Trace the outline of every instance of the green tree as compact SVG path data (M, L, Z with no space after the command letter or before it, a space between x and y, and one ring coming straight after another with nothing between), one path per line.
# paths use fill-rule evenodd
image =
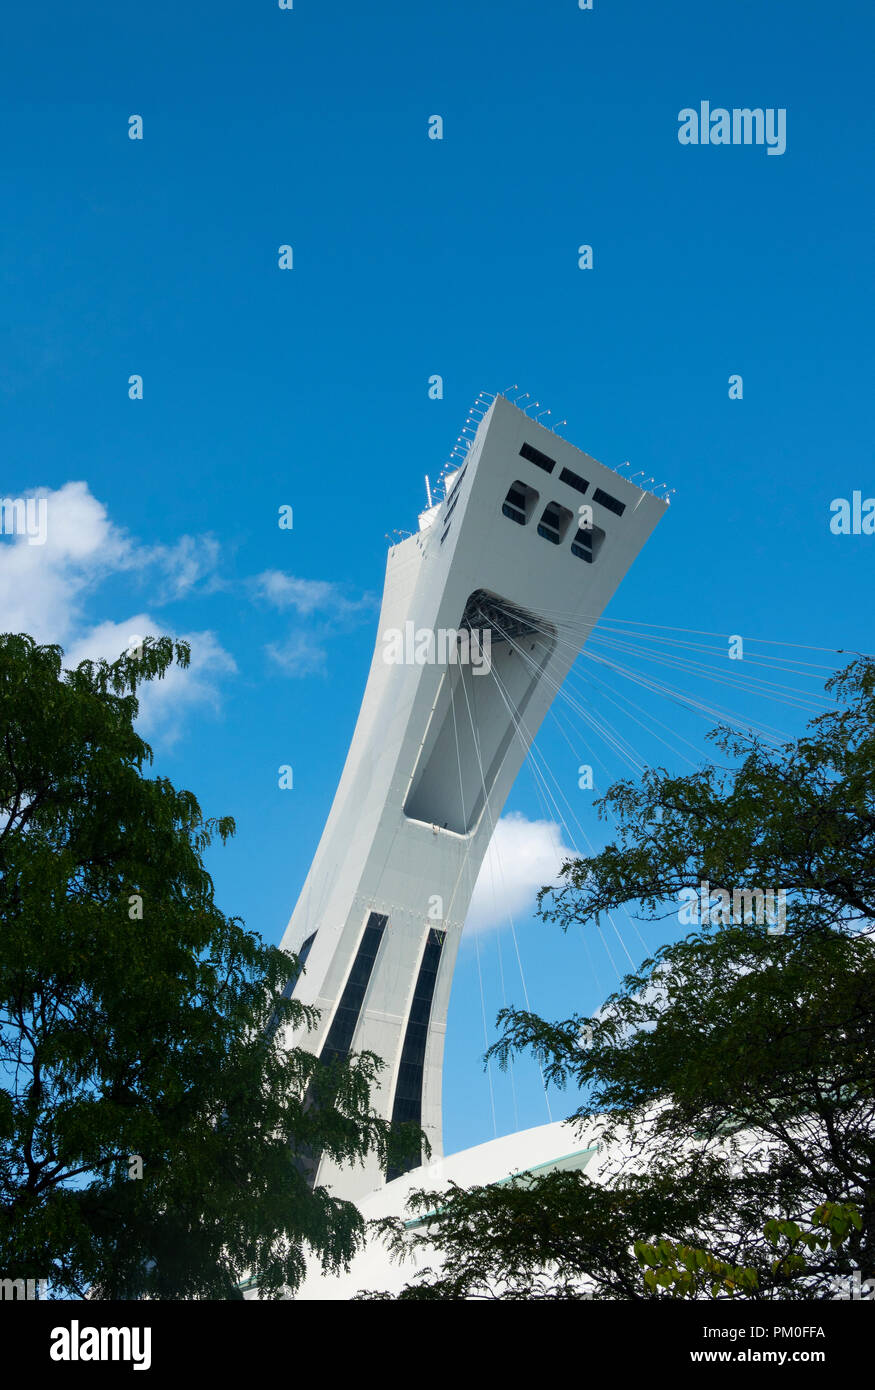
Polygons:
M139 655L63 669L61 650L19 634L0 637L0 1273L5 1278L50 1278L57 1292L113 1298L233 1298L247 1273L268 1297L300 1282L309 1250L331 1270L345 1265L361 1240L362 1221L355 1207L307 1184L295 1155L319 1150L351 1164L373 1150L386 1162L390 1133L368 1100L380 1062L369 1053L326 1068L304 1049L283 1050L284 1027L314 1023L315 1014L288 995L299 964L219 911L202 857L211 840L233 834L232 819L204 820L195 796L145 772L152 753L134 729L138 686L190 661L186 645L149 639Z
M724 1295L757 1297L760 1293L758 1272L754 1269L729 1265L717 1259L708 1251L677 1245L664 1239L653 1245L638 1240L633 1251L644 1270L644 1285L652 1292L662 1291L668 1297L695 1298L708 1293L714 1298ZM811 1266L802 1251L817 1252L830 1248L838 1250L853 1230L860 1230L863 1223L854 1204L825 1203L812 1213L809 1231L804 1231L797 1222L773 1219L766 1223L763 1233L779 1253L771 1265L772 1273L811 1275Z
M860 658L827 683L837 705L811 722L803 736L775 751L723 729L712 735L733 764L677 778L660 769L610 788L599 808L617 818L618 838L597 855L565 864L561 886L540 895L543 920L581 928L624 904L653 920L677 914L677 895L707 880L712 887L787 890L786 928L721 918L662 948L630 975L594 1019L577 1015L552 1024L531 1013L507 1008L498 1016L503 1034L489 1051L504 1065L521 1049L534 1052L551 1084L578 1087L583 1098L572 1118L607 1147L602 1182L581 1172L555 1173L494 1187L419 1194L413 1206L424 1223L411 1233L390 1220L381 1231L400 1250L412 1241L439 1253L443 1264L409 1286L403 1297L657 1297L699 1252L719 1278L698 1280L697 1294L720 1297L755 1291L759 1298L834 1297L837 1279L856 1269L875 1272L875 800L875 662ZM839 1240L796 1237L813 1211L854 1211ZM662 1284L643 1278L641 1253L650 1250L665 1275ZM797 1245L776 1260L778 1235Z

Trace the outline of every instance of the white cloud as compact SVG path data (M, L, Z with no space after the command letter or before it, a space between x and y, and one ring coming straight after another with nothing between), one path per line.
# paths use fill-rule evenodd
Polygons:
M81 619L85 596L98 582L112 572L132 567L134 563L124 532L110 523L105 506L92 496L85 482L72 482L55 491L39 487L29 494L46 500L47 530L44 545L31 545L22 534L0 543L0 607L5 631L25 631L41 642L67 642Z
M277 570L268 570L254 577L253 586L257 594L278 608L292 608L305 616L329 606L335 587L332 583L325 581L304 580Z
M219 707L220 678L236 671L235 662L212 631L177 633L171 621L144 611L120 622L114 614L100 621L108 606L105 594L100 594L101 613L95 614L95 592L108 580L127 575L148 591L148 605L153 611L193 593L208 594L224 587L218 572L220 545L214 537L184 535L171 543L146 544L110 519L106 506L92 495L86 482L74 480L57 489L34 488L27 495L44 500L46 525L43 545L24 534L0 535L0 628L28 633L41 643L58 643L64 647L66 665L75 666L81 659L115 658L128 646L131 635L183 635L192 645L192 664L185 672L174 667L163 680L141 687L141 727L171 738L178 736L181 718L196 707ZM324 674L327 668L326 640L344 625L352 624L375 609L378 601L370 592L351 599L332 581L303 579L279 570L268 570L247 581L249 594L280 612L297 615L304 623L265 646L269 660L286 675L295 678Z
M310 633L293 633L285 642L268 644L266 650L271 660L286 674L296 678L316 674L324 674L327 660L327 652Z
M164 602L183 597L197 588L202 593L212 593L223 586L216 573L220 549L218 541L210 535L195 537L184 535L172 546L156 546L142 552L144 565L156 565L162 574L163 584L160 597L157 601Z
M507 925L510 917L515 921L531 916L536 904L537 892L541 887L557 882L562 862L574 856L574 852L563 845L560 830L556 823L546 820L528 820L522 813L514 812L501 818L497 824L476 883L465 925L466 931L482 931Z
M218 559L218 543L211 537L182 537L173 545L143 546L123 528L111 523L105 505L92 495L86 482L74 481L58 489L34 488L27 495L45 500L47 522L45 544L31 544L25 535L16 534L0 543L0 611L5 631L24 631L43 643L73 641L83 620L86 597L110 575L139 571L157 586L155 601L160 603L183 596L203 581L215 588L214 570Z
M317 612L329 612L333 619L346 618L373 608L376 602L374 595L367 593L356 599L350 599L344 596L339 585L329 581L304 579L278 570L267 570L253 578L252 586L256 595L280 609L292 609L302 616L309 616Z
M372 593L366 593L356 599L346 598L339 585L329 581L304 579L279 570L267 570L252 578L249 583L250 590L257 598L281 611L293 611L302 618L311 619L318 613L324 617L308 629L295 628L284 639L267 644L265 649L270 660L287 675L294 678L325 674L328 656L324 642L342 627L352 625L359 619L377 608L377 599Z
M85 482L75 481L54 490L36 487L28 495L46 500L45 544L32 544L26 535L16 534L0 539L0 612L4 631L27 632L40 643L59 643L65 648L65 664L72 668L84 659L116 659L135 635L180 635L192 644L192 660L187 671L174 666L163 679L140 687L141 727L144 732L158 731L170 742L179 735L183 716L196 707L219 707L219 677L236 671L235 662L211 631L176 634L171 623L141 612L121 622L107 620L95 624L87 618L87 603L98 586L111 577L135 572L152 585L154 602L159 605L190 593L197 586L208 592L218 584L215 573L220 548L212 537L182 537L172 545L145 546L109 519L106 506L93 496Z

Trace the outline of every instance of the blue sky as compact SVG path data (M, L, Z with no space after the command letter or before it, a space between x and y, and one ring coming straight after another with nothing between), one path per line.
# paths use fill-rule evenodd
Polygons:
M352 730L374 640L388 532L415 526L426 473L438 474L477 392L517 384L569 422L565 435L611 467L624 463L677 489L671 509L608 611L640 632L680 628L747 637L746 660L779 654L829 666L839 659L800 647L872 650L873 537L830 534L830 500L875 492L871 455L871 6L594 3L361 4L296 1L293 12L260 2L19 7L5 18L0 97L5 214L0 227L3 494L54 493L47 546L0 537L1 625L22 627L77 654L106 652L143 627L193 636L196 663L143 711L159 770L198 793L206 812L237 817L237 841L210 856L221 904L271 941L280 938L322 829ZM446 1047L445 1126L449 1151L492 1137L473 931L460 954ZM516 925L531 1003L547 1015L597 1007L616 977L601 939L565 938L523 912ZM712 105L786 108L787 151L678 144L678 111L707 99ZM510 931L484 923L478 935L489 1026L501 1001L523 1002ZM498 1132L547 1118L532 1066L494 1080ZM588 834L599 837L571 750L551 722L540 746ZM704 721L627 684L626 693L700 748ZM803 712L724 688L723 704L793 731ZM529 820L548 819L524 770L507 810ZM676 756L630 721L624 732L646 761ZM630 767L595 740L592 761L605 779ZM697 640L726 677L725 636ZM816 690L815 669L769 678ZM294 766L294 791L277 789L277 768ZM278 270L278 247L294 246L294 271ZM578 270L579 244L593 245L594 269ZM143 401L128 400L128 377L143 375ZM443 116L444 140L426 138L430 115ZM128 117L143 116L144 140L128 140ZM294 506L294 530L278 529L277 509ZM427 396L432 373L444 377L443 400ZM728 378L743 376L743 400L729 400ZM627 923L622 933L634 958L642 944ZM640 928L649 947L665 932ZM659 668L680 685L690 674Z

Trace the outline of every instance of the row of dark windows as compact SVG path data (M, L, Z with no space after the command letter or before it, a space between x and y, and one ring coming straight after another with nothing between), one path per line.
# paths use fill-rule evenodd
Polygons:
M414 1123L421 1126L424 1067L428 1029L438 970L446 933L433 928L429 932L415 986L399 1065L392 1117L393 1124ZM387 1182L414 1167L419 1166L417 1160L411 1159L402 1165L390 1165L387 1171Z
M502 506L502 513L517 524L526 525L533 517L540 494L523 482L517 480L510 487ZM536 528L539 536L557 546L563 542L568 534L575 515L570 509L552 500L544 508ZM579 525L572 539L571 550L574 555L590 564L594 561L606 534L599 527Z
M556 461L527 443L524 443L519 451L521 456L550 475L556 466ZM596 488L592 498L617 516L622 516L625 510L625 504L600 488ZM559 476L560 480L585 495L589 485L588 481L568 468L562 468Z
M445 528L441 538L440 544L443 544L450 528L450 521L452 513L459 499L460 489L467 467L467 462L463 468L453 488L452 499L446 512L444 519L444 524Z
M529 518L526 505L526 485L517 482L511 486L501 509L505 517L524 526ZM557 524L559 512L567 510L552 502L546 510L538 527L538 534L552 543L560 544L565 529ZM547 473L552 473L557 461L525 442L520 449L520 455ZM593 494L593 500L617 516L623 516L626 504L597 486ZM585 495L590 482L569 468L563 467L559 475L559 480ZM453 496L444 518L444 529L440 542L442 546L449 532L451 516L459 496L459 490L467 464L453 489ZM587 546L578 536L572 545L572 552L591 562L594 558L592 545Z
M460 488L467 470L468 465L466 462L453 486L450 507L452 507L458 498Z

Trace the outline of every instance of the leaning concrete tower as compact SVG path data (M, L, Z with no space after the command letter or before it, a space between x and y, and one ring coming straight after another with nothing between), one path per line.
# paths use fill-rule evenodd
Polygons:
M306 969L294 985L296 996L322 1010L319 1030L292 1039L327 1058L368 1049L387 1063L374 1104L387 1118L420 1123L436 1157L441 1155L441 1077L446 1019L455 960L473 886L506 797L552 700L594 625L668 504L611 471L498 396L485 411L460 470L446 479L446 497L419 517L419 533L390 548L375 651L352 743L321 841L281 945L304 958ZM398 1175L372 1167L340 1169L318 1156L314 1178L345 1198L359 1199Z

